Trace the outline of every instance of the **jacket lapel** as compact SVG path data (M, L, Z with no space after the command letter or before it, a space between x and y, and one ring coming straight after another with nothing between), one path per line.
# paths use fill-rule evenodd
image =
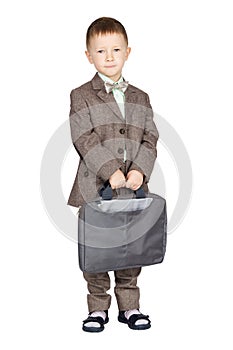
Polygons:
M132 87L134 86L129 85L125 93L125 113L127 121L128 122L132 121L131 120L132 115L134 111L137 101L137 95L136 90Z
M116 116L122 120L123 118L123 117L116 101L112 93L106 93L105 88L103 89L105 90L100 90L97 94L98 97L113 111Z
M95 90L100 90L97 92L97 96L113 111L116 116L122 120L124 120L124 119L119 108L117 103L112 93L107 93L102 79L99 76L97 72L96 74L92 80L92 85ZM130 121L132 115L135 108L135 106L137 102L137 93L135 89L130 83L125 93L125 111L126 121Z
M97 92L97 96L113 111L116 116L122 120L124 119L119 108L117 103L112 93L107 93L102 79L99 76L97 72L96 74L92 80L92 85L95 90L100 90Z

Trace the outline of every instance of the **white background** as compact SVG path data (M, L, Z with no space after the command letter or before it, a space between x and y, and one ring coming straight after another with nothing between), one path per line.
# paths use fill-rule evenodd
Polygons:
M232 129L230 123L233 116L232 97L233 66L232 37L233 27L231 1L210 1L206 0L186 1L103 1L29 1L24 0L1 3L0 15L1 49L1 94L1 193L0 291L1 349L23 348L28 349L78 349L82 340L84 348L136 348L153 345L156 349L232 349L232 260L232 171L230 167L232 160ZM117 323L117 309L114 297L110 314L110 322L103 333L97 335L85 334L81 329L81 321L87 316L86 299L86 287L77 263L77 246L57 231L46 214L41 200L40 189L40 165L44 150L54 131L69 117L69 94L72 89L91 79L95 72L84 56L86 29L91 22L101 16L111 16L121 20L128 32L132 54L125 68L124 75L127 80L149 93L154 110L168 121L180 135L189 153L193 167L194 185L191 205L183 222L175 232L168 237L167 253L163 264L145 268L139 279L141 290L141 310L149 314L153 323L150 330L143 332L134 332L125 325ZM67 178L67 189L71 187L75 175L72 168L72 178ZM166 173L167 181L172 181L173 171Z

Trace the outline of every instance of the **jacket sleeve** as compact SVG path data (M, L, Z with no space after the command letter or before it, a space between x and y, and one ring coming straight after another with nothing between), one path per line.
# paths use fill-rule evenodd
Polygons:
M146 101L145 116L146 114L145 125L143 135L139 149L136 156L133 161L128 171L132 170L136 170L140 172L144 175L144 183L147 183L149 181L154 165L157 155L157 143L159 136L159 134L153 119L153 111L149 101L149 97L146 93Z
M123 163L112 154L109 149L103 146L100 139L98 134L95 131L90 117L90 113L84 97L82 95L80 89L76 89L71 91L70 97L71 99L70 114L70 120L71 136L73 144L79 155L81 159L83 159L88 169L103 180L103 181L107 181L114 172L121 167Z

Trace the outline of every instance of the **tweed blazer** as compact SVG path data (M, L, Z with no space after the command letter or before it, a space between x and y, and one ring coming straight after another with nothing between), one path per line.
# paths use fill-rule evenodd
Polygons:
M77 207L98 197L99 190L108 179L117 169L121 169L125 175L131 170L138 170L144 175L143 187L146 192L148 191L148 182L153 169L154 164L157 154L156 148L158 137L158 132L153 119L153 112L150 104L148 94L129 84L125 94L125 117L123 117L112 93L107 93L102 79L96 74L93 79L85 84L71 91L70 122L72 142L79 155L79 160L78 169L67 204ZM124 150L126 150L127 159L124 162Z

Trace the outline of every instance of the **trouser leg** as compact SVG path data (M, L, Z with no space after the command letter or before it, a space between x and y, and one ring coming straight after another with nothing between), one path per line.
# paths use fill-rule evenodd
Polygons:
M88 308L89 312L104 310L108 310L110 306L111 301L111 297L107 292L110 288L110 280L109 276L107 272L103 273L90 273L84 272L83 274L86 281L87 281L87 285L89 293L87 297Z
M115 276L115 281L116 285L114 290L117 301L118 307L120 311L124 311L134 309L139 309L139 303L140 293L139 288L137 285L137 278L141 272L141 268L130 268L132 269L127 269L116 271L114 272Z

